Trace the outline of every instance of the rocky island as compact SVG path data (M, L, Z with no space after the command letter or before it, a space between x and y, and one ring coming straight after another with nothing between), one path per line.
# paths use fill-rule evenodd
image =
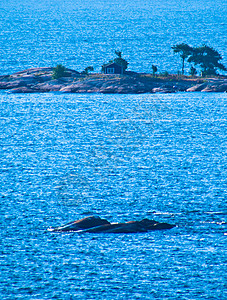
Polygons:
M7 90L11 93L42 93L51 92L74 93L101 93L105 94L109 93L126 94L155 93L195 92L227 92L227 79L225 76L212 78L205 78L199 77L171 75L165 76L154 76L150 74L130 72L125 72L125 74L104 74L100 73L94 74L85 74L66 68L63 78L53 79L53 72L54 68L50 67L41 67L39 68L32 68L9 75L0 76L0 89Z

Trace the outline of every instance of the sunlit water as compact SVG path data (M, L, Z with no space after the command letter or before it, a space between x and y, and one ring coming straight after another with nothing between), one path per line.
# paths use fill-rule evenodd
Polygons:
M140 95L100 95L52 94L12 95L1 92L1 211L0 215L1 237L1 299L78 299L224 299L226 230L226 140L226 94L212 94ZM176 224L176 228L168 231L139 234L52 234L45 229L92 214L98 215L112 221L140 220L145 217Z
M88 66L93 65L96 72L100 72L102 64L114 58L114 51L118 49L123 51L123 55L128 61L130 70L142 72L152 72L152 63L158 67L158 72L176 72L181 69L181 62L179 57L172 52L171 47L178 43L187 43L193 46L200 46L204 43L218 50L223 57L223 63L227 66L227 6L226 1L220 0L164 0L160 1L152 0L48 0L19 0L1 0L0 5L0 74L12 73L30 67L45 66L55 66L59 63L71 68L81 71ZM190 65L186 63L186 70L189 70Z
M143 95L62 94L58 93L15 95L2 91L0 95L0 157L1 161L0 168L0 299L9 299L196 299L226 299L226 236L226 94L212 93L190 93ZM152 63L157 64L160 71L166 70L176 72L181 66L179 58L171 53L171 46L179 42L187 42L194 46L206 42L220 51L226 61L226 6L224 1L158 1L47 1L19 1L9 0L0 2L0 74L10 73L30 67L43 66L53 66L59 63L78 70L92 64L98 72L102 64L112 58L116 48L121 49L129 61L131 70L148 72ZM178 225L175 229L141 234L54 234L47 231L47 227L60 225L92 214L106 218L112 222L139 220L145 217Z

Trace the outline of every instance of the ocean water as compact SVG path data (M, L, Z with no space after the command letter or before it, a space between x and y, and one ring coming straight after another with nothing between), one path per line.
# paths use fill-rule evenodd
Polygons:
M45 94L15 95L2 92L0 96L1 102L1 203L0 211L1 245L0 257L1 267L1 299L165 299L225 299L226 267L226 94L214 94L186 93L161 95L107 95ZM140 234L52 234L45 229L93 214L106 218L112 222L138 220L146 217L175 224L177 228L167 231Z
M0 5L0 75L15 72L29 67L48 66L55 66L60 63L69 68L81 71L88 66L93 65L96 72L100 71L102 65L115 57L114 51L119 48L123 53L123 57L129 61L129 70L141 72L152 72L152 63L158 66L158 72L176 72L182 68L180 58L171 50L171 46L180 43L187 43L192 46L198 46L204 43L216 49L223 57L223 63L227 66L227 41L226 37L227 27L227 2L222 0L199 0L164 0L160 1L152 0L93 0L41 0L1 0ZM191 67L186 63L186 71Z
M121 95L44 93L40 94L11 94L0 90L0 233L0 299L7 299L181 299L226 299L226 240L227 234L226 221L226 93L196 93ZM159 4L155 1L77 1L9 1L0 2L0 40L1 46L0 73L4 74L35 66L49 66L59 63L78 70L92 64L98 69L101 64L111 57L116 48L121 48L129 60L131 69L149 71L150 63L157 62L161 68L175 72L180 65L179 59L171 54L170 45L188 40L193 46L206 40L222 53L226 62L225 18L226 4L220 1L163 1ZM119 222L149 218L178 225L173 229L142 234L78 234L74 233L54 234L47 231L50 226L56 226L90 215L98 215L112 222Z

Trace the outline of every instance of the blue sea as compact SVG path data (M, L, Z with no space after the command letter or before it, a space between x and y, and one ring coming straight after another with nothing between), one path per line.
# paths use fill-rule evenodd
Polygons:
M40 300L45 299L118 299L223 300L227 298L227 258L226 253L227 243L226 126L226 93L196 93L121 95L45 93L41 94L12 94L2 90L0 94L0 233L0 299ZM226 27L227 5L225 1L173 0L156 1L152 0L106 0L86 1L74 0L27 1L3 0L0 4L0 76L32 67L54 66L60 63L67 67L80 71L91 64L98 73L102 64L114 57L114 50L119 49L128 61L130 71L151 72L151 64L157 65L159 72L175 73L182 68L180 58L172 53L171 46L183 42L196 46L205 43L215 48L223 57L223 63L227 66ZM96 215L115 223L146 218L178 225L170 230L132 234L104 234L50 233L47 228L61 225L91 215Z

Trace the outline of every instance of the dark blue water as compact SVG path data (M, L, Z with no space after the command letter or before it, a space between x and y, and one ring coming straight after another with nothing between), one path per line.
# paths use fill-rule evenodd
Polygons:
M1 235L1 282L1 299L179 299L225 299L226 264L226 94L213 94L139 95L63 95L59 94L11 95L1 92L1 198L0 217ZM92 214L98 215L112 221L140 220L145 217L176 224L177 228L167 231L140 234L52 234L46 231L48 227L62 224Z
M223 63L227 66L227 5L226 1L220 0L166 0L159 1L153 0L49 0L19 0L1 0L0 5L0 74L16 72L29 67L45 66L55 66L60 63L68 67L81 71L86 67L92 65L96 72L100 72L102 64L114 58L114 52L117 48L123 51L123 55L128 61L130 70L142 72L152 72L152 63L158 66L158 72L176 72L181 69L181 62L179 57L173 54L171 46L180 43L187 43L193 46L199 46L204 43L216 49L223 57ZM190 65L186 63L186 70L189 71Z
M52 93L47 94L15 95L1 91L0 96L0 244L0 299L178 299L226 299L226 240L227 234L226 221L226 94L212 93L189 93L145 95L84 95ZM92 64L98 72L102 64L112 58L115 49L120 49L129 61L131 70L149 72L152 64L156 64L159 71L177 72L181 67L180 59L171 52L171 45L181 42L187 42L194 46L206 43L218 50L223 56L226 65L226 3L220 0L212 1L138 1L86 1L54 0L50 1L2 0L0 4L0 74L11 73L30 67L45 66L55 66L58 62L80 71ZM92 214L101 216L113 222L140 220L145 217L178 225L173 230L140 234L54 234L46 231L48 227L60 225Z

